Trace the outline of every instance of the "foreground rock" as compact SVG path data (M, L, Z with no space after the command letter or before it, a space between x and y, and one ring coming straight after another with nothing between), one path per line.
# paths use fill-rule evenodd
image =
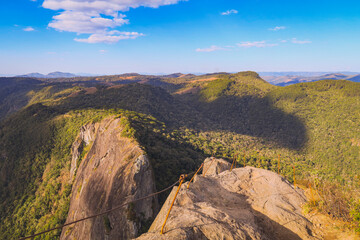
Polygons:
M119 118L108 117L99 123L84 125L81 132L72 147L73 157L70 175L75 178L73 183L72 194L68 216L66 222L71 222L89 216L97 214L118 206L128 201L146 196L154 192L155 186L153 179L153 173L148 160L143 151L133 140L122 136L123 125L121 126ZM75 239L79 240L98 239L128 239L136 237L146 221L150 221L154 218L157 210L157 199L150 198L130 205L106 215L84 221L68 227L64 228L61 235L61 239ZM78 168L76 167L81 159L81 155L84 155L84 149L88 149L88 153L83 158Z
M274 173L266 170L249 167L235 169L231 172L227 170L221 173L197 177L187 190L187 182L182 186L165 228L165 234L159 235L160 231L171 202L174 197L177 187L174 188L148 232L137 238L138 240L161 239L231 239L267 239L271 240L280 239L288 240L307 239L319 239L313 235L313 225L302 214L301 207L306 201L303 191L295 188L285 179Z

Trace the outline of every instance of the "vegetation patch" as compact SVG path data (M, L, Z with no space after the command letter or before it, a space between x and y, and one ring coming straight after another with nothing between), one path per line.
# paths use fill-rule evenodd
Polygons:
M205 101L210 102L216 100L218 97L222 95L222 94L228 87L232 81L226 76L223 77L223 78L216 80L212 81L205 86L200 92L201 99Z

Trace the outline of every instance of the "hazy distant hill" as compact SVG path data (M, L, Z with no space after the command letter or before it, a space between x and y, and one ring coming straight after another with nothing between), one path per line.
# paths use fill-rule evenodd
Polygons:
M353 76L347 78L347 80L355 82L360 82L360 74Z
M287 75L279 73L263 73L266 74L274 74L272 75L263 75L262 78L272 84L280 86L286 86L294 84L308 82L312 82L322 80L347 80L355 82L360 82L360 74L352 73L351 72L347 73L343 73L329 73L318 75L319 73L312 73L316 75L311 75L311 73L304 73L303 74L303 75L296 75L294 74L302 74L303 73L299 73L289 73L294 75Z
M51 78L68 78L75 77L77 76L71 73L57 72L51 72L53 73L48 73L50 74L46 75L46 77Z
M0 77L13 77L16 75L12 74L0 74Z
M29 73L24 75L19 75L15 77L23 77L38 78L44 78L47 76L39 73Z
M46 75L39 73L31 73L23 75L16 76L19 77L24 77L41 78L69 78L76 77L76 75L71 73L59 72L53 72Z
M261 77L266 76L281 77L279 76L289 76L314 77L320 76L328 74L333 74L333 72L259 72L259 74ZM349 72L343 71L345 72L339 72L340 74L349 75L355 75L360 73L358 72Z

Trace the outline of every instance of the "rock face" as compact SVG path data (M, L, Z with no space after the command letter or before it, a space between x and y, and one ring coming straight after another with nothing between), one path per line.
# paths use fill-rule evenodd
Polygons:
M301 207L306 201L303 191L295 188L286 180L275 173L266 170L249 167L233 169L231 173L228 169L218 175L214 174L198 175L188 190L186 182L181 188L167 222L164 235L160 235L160 230L177 188L174 188L148 232L137 238L138 240L173 239L192 239L263 239L276 240L319 239L313 235L313 225L301 214ZM222 161L216 160L220 165Z
M93 142L96 134L96 132L95 132L99 126L99 124L88 124L82 127L79 135L75 141L72 146L72 157L70 173L70 180L72 181L77 169L78 162L80 159L81 154L84 150L84 146L87 146Z
M204 162L203 173L204 174L205 172L205 175L215 175L227 170L228 170L231 168L231 164L228 162L222 159L217 159L213 157L209 158L206 158Z
M71 173L74 178L69 212L66 222L71 222L75 220L100 213L118 206L128 201L146 196L156 191L152 170L148 159L142 150L134 140L120 136L123 128L120 124L120 118L109 117L103 120L99 123L89 124L83 127L77 139L74 143L72 148L73 156L71 169ZM63 229L60 239L129 239L138 236L140 230L146 222L150 221L154 218L157 211L158 205L156 198L148 198L105 215L77 223ZM86 153L77 170L78 162L85 148L89 151Z

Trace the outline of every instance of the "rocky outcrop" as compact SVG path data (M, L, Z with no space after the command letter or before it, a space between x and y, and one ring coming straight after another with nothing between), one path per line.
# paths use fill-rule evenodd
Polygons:
M70 181L72 181L75 175L81 155L84 149L84 146L87 146L93 143L96 134L95 134L98 129L99 125L100 124L87 124L81 128L80 134L78 136L72 146L72 157L70 173Z
M119 118L109 117L98 123L86 124L82 129L72 148L73 157L71 167L71 173L74 179L69 211L66 222L71 222L75 220L100 213L118 206L128 201L146 196L154 192L155 188L153 173L148 159L144 152L134 140L122 136L122 128ZM136 237L147 222L152 221L158 209L157 199L154 197L131 204L108 214L77 223L63 229L60 239L87 239L128 239ZM81 159L85 148L88 152Z
M203 176L205 172L205 175L216 175L231 168L231 164L228 162L222 159L217 159L213 157L209 158L206 158L204 162L203 171Z
M148 232L136 239L140 240L171 239L183 240L202 239L264 239L275 240L319 239L314 236L312 223L303 216L301 208L306 201L305 195L301 189L296 188L283 178L275 173L266 170L249 167L232 169L232 173L228 170L218 174L206 174L206 176L198 175L188 190L186 182L181 188L167 222L164 235L160 235L160 230L174 195L177 187L174 188ZM223 162L215 160L218 164Z

